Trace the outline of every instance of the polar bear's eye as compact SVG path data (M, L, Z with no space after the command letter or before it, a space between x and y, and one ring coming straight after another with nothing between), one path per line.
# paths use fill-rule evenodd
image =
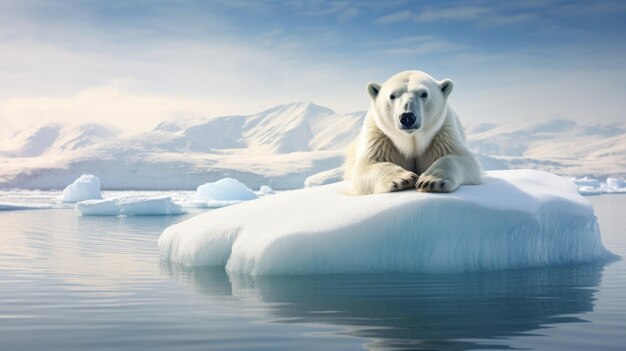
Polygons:
M393 94L392 94L388 97L392 100L393 100L397 97Z
M426 98L428 97L428 93L425 91L424 91L420 93L420 97L422 98Z

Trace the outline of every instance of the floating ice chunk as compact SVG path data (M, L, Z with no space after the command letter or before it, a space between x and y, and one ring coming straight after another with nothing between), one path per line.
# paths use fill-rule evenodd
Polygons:
M271 195L275 194L275 192L270 186L264 185L262 186L261 186L258 192L259 194L266 195Z
M623 180L617 178L609 177L606 179L606 183L609 188L613 189L617 189L626 188L626 182Z
M341 183L286 192L202 214L166 229L158 240L162 259L191 266L205 265L226 266L227 270L251 274L298 274L404 272L456 272L518 268L611 259L615 257L604 248L592 206L580 195L572 182L549 173L529 170L489 171L482 185L460 187L456 192L448 194L433 194L410 191L362 196L345 195L346 183Z
M601 183L598 179L587 177L577 178L575 177L570 179L579 186L599 187Z
M232 178L224 178L212 183L208 183L198 186L194 197L196 200L211 201L243 201L257 198L257 195L248 187L237 180Z
M1 203L0 204L0 211L23 210L50 209L54 207L52 205L42 204L29 204L15 203L3 202Z
M63 191L62 198L62 202L77 202L94 199L101 199L101 185L100 181L95 175L83 174L71 184L66 187Z
M76 210L82 215L95 215L106 216L129 215L178 215L187 213L181 206L173 202L171 198L167 196L151 197L125 196L116 198L100 200L89 200L80 202L76 204Z
M581 178L569 178L579 186L579 192L584 195L596 195L601 194L622 193L626 193L626 181L616 178L612 177L608 177L605 182L603 182L597 179L588 177Z

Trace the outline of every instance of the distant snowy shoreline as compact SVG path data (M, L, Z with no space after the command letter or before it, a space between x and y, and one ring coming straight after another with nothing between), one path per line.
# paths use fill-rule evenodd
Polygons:
M50 189L46 190L38 189L14 189L0 189L0 210L48 209L73 209L75 205L61 202L56 199L62 196L62 189ZM170 197L174 203L188 209L196 208L203 209L225 206L231 204L226 202L203 205L199 205L195 198L195 191L187 190L141 190L133 189L120 190L102 189L102 198L132 197L147 198ZM608 194L626 194L625 180L619 180L620 186L616 186L615 180L608 183L594 178L584 177L586 178L571 178L569 179L578 185L580 195L589 196ZM260 191L255 191L261 196L268 195ZM235 201L231 203L236 203L239 201Z
M194 190L198 185L228 177L234 178L254 189L266 184L277 190L300 189L310 176L340 167L343 162L345 150L360 130L365 112L338 114L331 109L308 102L302 102L276 106L252 115L169 120L159 124L151 131L133 134L96 124L73 125L53 123L17 131L0 130L0 189L18 188L33 189L61 189L82 174L95 174L100 178L104 189L168 190L173 189ZM599 185L609 178L626 180L626 124L584 125L568 120L554 119L536 123L484 124L466 126L470 148L475 152L486 170L511 169L536 169L578 179L595 179ZM615 192L611 186L603 187L585 184L585 193Z

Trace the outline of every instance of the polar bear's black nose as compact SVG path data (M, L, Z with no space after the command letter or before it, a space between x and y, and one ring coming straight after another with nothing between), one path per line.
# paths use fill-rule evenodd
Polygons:
M416 122L416 118L414 114L410 112L405 112L400 115L400 122L402 126L408 128L412 127L415 123Z

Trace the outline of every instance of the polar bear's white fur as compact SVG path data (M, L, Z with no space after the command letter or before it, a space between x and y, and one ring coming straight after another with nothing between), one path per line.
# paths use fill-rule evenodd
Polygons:
M464 131L454 111L449 107L447 99L453 88L453 83L449 79L438 81L422 71L404 71L393 76L383 84L371 83L367 84L367 91L372 100L362 128L357 138L349 148L344 169L344 179L351 181L352 194L364 194L388 192L412 188L427 192L452 192L462 184L479 184L481 180L481 167L466 145Z

